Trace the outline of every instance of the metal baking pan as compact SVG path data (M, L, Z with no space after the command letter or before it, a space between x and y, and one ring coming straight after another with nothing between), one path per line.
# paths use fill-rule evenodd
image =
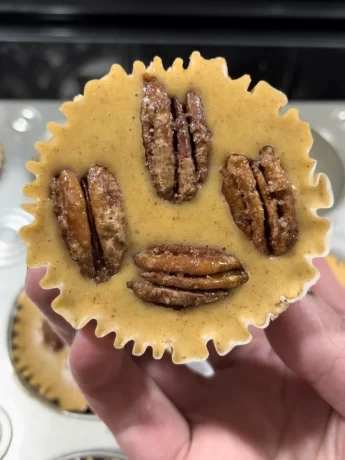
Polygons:
M25 168L25 161L36 158L35 141L49 137L46 127L47 121L64 121L64 117L59 111L60 101L32 101L0 101L0 140L3 145L5 154L3 170L0 174L0 296L1 300L0 317L0 459L15 460L22 458L29 460L42 460L69 459L83 457L88 452L105 452L104 456L116 457L119 448L108 429L96 416L80 416L56 410L29 391L23 386L12 365L8 336L13 307L17 296L24 284L26 269L25 259L26 251L18 236L19 229L31 221L31 217L20 208L21 203L26 200L22 193L22 187L34 178ZM319 161L316 170L327 173L332 183L335 199L333 208L322 213L333 220L334 226L331 241L331 251L339 257L345 259L345 116L345 103L293 103L299 109L301 118L309 122L313 131L314 141L311 156ZM209 372L206 364L201 363L194 367L201 372Z

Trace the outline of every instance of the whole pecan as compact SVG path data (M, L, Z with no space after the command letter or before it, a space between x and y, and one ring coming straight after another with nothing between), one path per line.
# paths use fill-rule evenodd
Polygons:
M220 300L227 296L230 289L238 287L247 282L248 276L238 259L234 256L213 248L202 248L172 244L155 247L134 255L133 258L136 265L145 271L139 275L146 281L130 281L126 284L142 300L165 306L180 307L195 306Z
M176 97L170 98L166 89L156 78L145 78L144 83L144 95L141 107L141 115L142 133L147 165L155 188L159 197L164 199L180 203L190 201L196 194L200 185L205 181L208 171L208 165L211 146L212 135L206 124L201 98L193 92L188 92L183 105Z
M226 164L222 170L223 178L222 190L235 223L238 227L254 244L262 253L277 256L284 255L296 242L298 238L298 224L296 214L293 188L287 178L273 147L266 146L261 149L257 160L251 162L245 155L231 154L227 159Z
M70 256L79 266L81 274L85 277L93 279L97 282L105 282L118 272L125 251L127 247L126 222L120 187L115 178L106 167L94 165L89 168L86 176L80 181L74 172L68 169L61 172L59 176L51 180L51 198L53 210L62 236L67 246Z

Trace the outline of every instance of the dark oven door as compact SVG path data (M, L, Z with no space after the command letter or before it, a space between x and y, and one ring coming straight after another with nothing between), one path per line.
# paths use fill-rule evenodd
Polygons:
M106 74L112 63L120 63L129 73L134 60L139 59L148 64L156 54L162 57L165 67L169 66L175 57L182 57L186 63L192 51L199 50L205 57L224 56L228 63L229 73L234 79L245 73L252 75L252 85L262 79L285 92L290 99L309 100L332 100L345 98L345 87L341 70L345 57L345 7L342 2L300 1L229 1L222 0L185 2L181 0L172 2L144 1L120 1L50 0L14 1L0 0L0 60L1 76L0 99L68 99L81 92L86 81Z

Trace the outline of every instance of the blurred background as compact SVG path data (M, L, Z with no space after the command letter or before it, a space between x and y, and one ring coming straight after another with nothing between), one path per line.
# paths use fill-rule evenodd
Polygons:
M341 1L309 1L293 0L287 1L211 0L175 1L127 0L0 0L0 99L68 99L81 92L86 81L92 78L98 78L108 72L111 64L117 62L130 72L133 60L139 59L148 64L155 55L160 55L167 68L176 56L180 56L187 62L192 51L198 49L205 57L224 56L228 62L229 74L234 78L248 72L252 77L254 86L259 79L264 79L287 94L290 99L307 100L328 100L345 99L345 88L341 67L345 57L345 3Z

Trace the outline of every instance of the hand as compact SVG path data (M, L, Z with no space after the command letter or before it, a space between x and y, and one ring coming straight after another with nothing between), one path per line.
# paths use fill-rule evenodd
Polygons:
M52 311L49 304L59 291L43 291L38 283L45 271L40 269L28 271L26 287L28 295L55 327L57 331L71 346L69 360L71 370L90 406L107 425L130 460L191 460L326 459L345 459L345 312L344 291L335 280L325 260L316 260L322 276L310 295L292 305L264 331L252 328L253 339L250 344L236 348L225 357L220 357L211 348L209 360L216 372L212 378L204 378L184 366L173 365L168 355L158 362L147 355L140 358L133 357L127 350L114 350L113 335L101 339L95 338L93 321L76 333L62 318Z

